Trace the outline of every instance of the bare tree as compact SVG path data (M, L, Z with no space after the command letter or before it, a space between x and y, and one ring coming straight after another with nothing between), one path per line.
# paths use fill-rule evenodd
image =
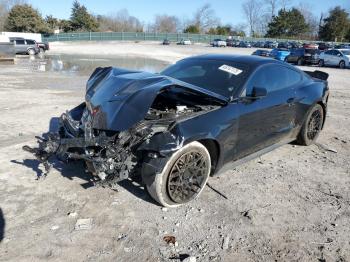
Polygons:
M139 20L135 17L130 15L126 9L122 9L116 13L105 16L99 16L98 19L100 26L100 30L103 31L126 32L136 32L143 31L143 26Z
M242 7L248 23L250 31L250 36L254 36L258 23L261 11L262 4L256 0L247 0L243 3Z
M287 9L289 5L290 7L292 0L280 0L280 5L282 9Z
M270 20L272 20L272 18L276 15L276 11L278 11L279 1L280 0L266 0L264 1L267 6L268 4L268 11L270 14L271 19Z
M308 33L310 37L314 38L317 36L319 27L319 21L317 17L309 10L313 10L312 6L306 3L300 3L296 8L299 10L304 17L306 22L309 26L309 31Z
M162 15L156 15L154 25L154 31L157 32L174 33L178 31L180 26L180 22L178 18L175 16L171 16L164 14Z
M204 5L198 9L194 15L194 19L193 23L199 28L201 32L205 32L209 30L211 28L216 27L219 23L219 19L216 17L215 12L212 8L210 4L206 4Z

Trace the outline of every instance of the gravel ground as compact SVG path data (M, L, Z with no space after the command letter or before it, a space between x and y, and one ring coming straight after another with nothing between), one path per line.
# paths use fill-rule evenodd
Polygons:
M2 212L5 224L3 237L0 226L0 261L180 261L191 255L202 261L350 261L350 132L350 118L350 70L327 68L321 69L330 74L329 83L331 92L328 117L325 127L319 138L319 146L313 145L308 147L287 145L209 180L210 185L226 195L226 199L207 187L199 198L187 205L174 209L164 209L157 205L137 182L128 180L121 183L118 191L93 187L81 164L75 163L66 166L56 163L53 170L45 180L35 180L41 168L31 155L21 150L22 145L29 144L34 145L34 136L47 131L61 113L84 100L83 88L88 76L80 76L50 72L37 72L28 67L20 65L0 65L0 225ZM117 55L120 49L128 50L128 54L137 55L141 52L145 55L157 53L157 58L170 62L189 55L212 52L231 53L251 53L253 49L213 48L202 46L183 47L175 46L165 47L150 43L117 43L110 55ZM52 53L95 52L102 44L86 44L81 49L81 44L65 45L60 43L51 45ZM77 87L73 91L66 88L73 85ZM163 239L167 236L167 240L176 242L168 244Z

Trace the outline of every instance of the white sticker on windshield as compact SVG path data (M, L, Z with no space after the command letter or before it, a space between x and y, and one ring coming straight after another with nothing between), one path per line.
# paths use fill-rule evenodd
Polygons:
M223 64L225 65L220 66L219 69L220 70L224 71L231 74L238 75L243 72L242 71L242 70L239 69L228 65Z

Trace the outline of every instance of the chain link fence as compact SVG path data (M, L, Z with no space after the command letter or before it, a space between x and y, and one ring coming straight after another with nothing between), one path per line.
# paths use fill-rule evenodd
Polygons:
M208 43L215 39L221 39L225 40L229 36L221 35L198 34L180 33L156 33L134 32L73 32L71 33L61 33L47 36L43 35L42 38L43 41L51 42L60 41L162 41L166 39L173 42L178 42L182 39L188 39L196 43ZM248 41L292 41L289 39L256 38L234 36L232 38L237 40ZM305 42L301 40L292 40L295 41L300 41ZM313 41L306 41L311 42Z

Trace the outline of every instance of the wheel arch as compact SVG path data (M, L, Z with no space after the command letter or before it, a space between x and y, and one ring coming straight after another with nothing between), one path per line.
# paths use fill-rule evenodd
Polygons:
M208 151L210 155L211 161L211 177L216 171L218 166L220 155L221 157L220 146L219 144L216 140L212 139L201 139L197 141L199 142L205 146Z

